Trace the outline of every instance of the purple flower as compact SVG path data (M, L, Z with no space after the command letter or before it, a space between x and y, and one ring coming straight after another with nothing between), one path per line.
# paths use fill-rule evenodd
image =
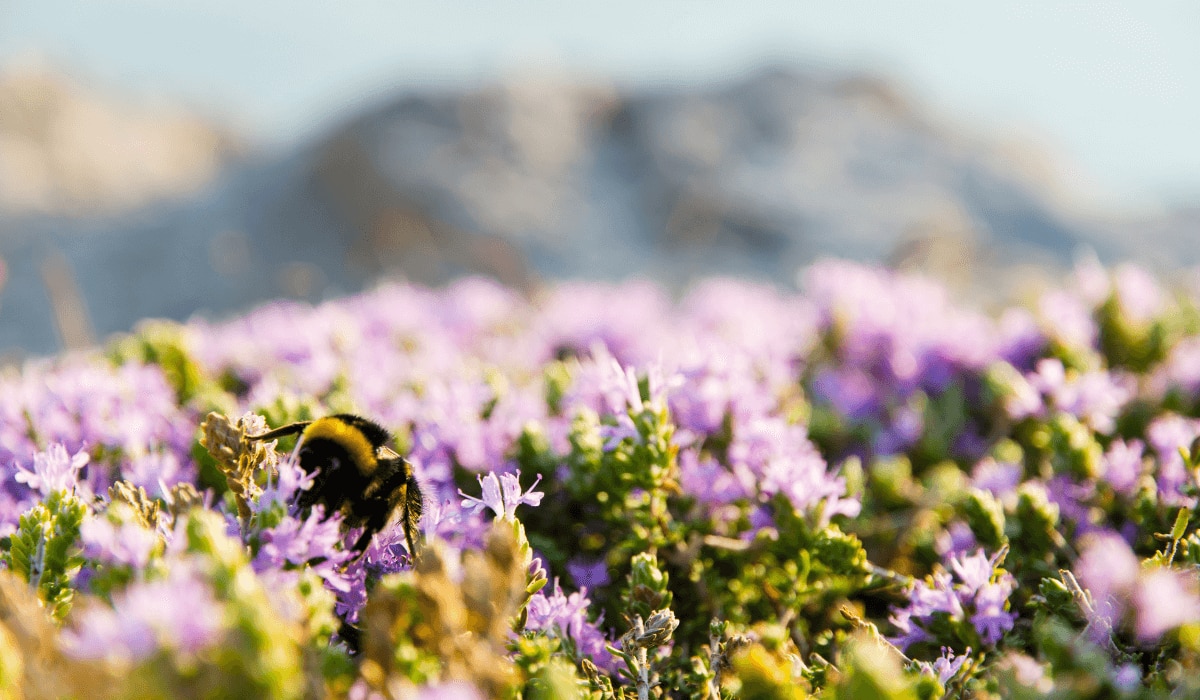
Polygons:
M616 670L616 661L605 647L608 641L598 628L602 618L593 623L589 621L587 611L590 601L586 595L586 589L565 596L556 580L553 591L549 596L540 590L529 600L526 630L543 631L552 636L559 635L569 638L579 653L589 658L600 668L610 673Z
M144 569L158 540L158 535L136 523L128 522L115 524L106 517L92 516L84 519L80 527L80 539L84 549L84 556L90 559L108 564L126 565L136 570Z
M1196 595L1194 577L1170 569L1161 568L1150 570L1144 573L1133 595L1132 601L1136 611L1135 631L1139 640L1146 643L1156 642L1166 632L1181 625L1200 621L1200 599Z
M1129 497L1133 496L1137 488L1138 481L1144 470L1144 444L1139 440L1133 439L1127 443L1120 437L1112 441L1101 462L1102 477L1117 493Z
M1002 499L1015 493L1020 483L1023 472L1023 466L1008 462L998 462L990 456L979 461L972 471L972 483L976 487L989 492Z
M418 689L415 696L416 700L484 700L484 695L474 686L464 681L448 681L448 682L425 686Z
M41 494L43 478L39 476L35 456L47 446L42 459L48 458L45 488L74 488L84 497L103 492L129 470L162 478L168 485L195 477L190 453L196 422L189 409L178 407L175 394L158 367L131 363L115 367L106 359L94 354L72 354L53 361L41 360L26 363L17 374L0 375L0 504L11 502L18 507L0 509L0 530L15 523L28 494L22 482ZM147 464L136 463L141 456L163 452L174 455L173 473L163 473ZM62 459L58 449L77 456L85 451L92 456L85 469L74 470L71 459ZM146 481L145 485L153 491L159 485ZM24 472L20 482L10 478ZM32 469L18 468L33 463Z
M953 521L946 530L939 534L936 543L936 550L942 558L965 555L969 551L976 549L979 545L970 527L962 521Z
M1117 668L1113 678L1114 685L1121 691L1127 693L1133 693L1138 689L1142 682L1142 674L1138 665L1134 663L1124 663Z
M970 657L971 650L969 646L963 654L956 656L951 648L942 647L940 656L931 663L918 661L918 665L924 673L936 677L943 686L956 674Z
M951 556L950 561L951 568L961 583L960 595L967 599L971 598L991 580L996 563L985 556L982 550L978 550L971 556Z
M1098 336L1098 329L1086 304L1073 294L1063 291L1052 291L1042 296L1039 302L1039 314L1048 333L1068 348L1087 349L1096 347Z
M1004 633L1013 628L1017 614L1005 611L1008 598L1015 586L1015 582L1010 576L995 583L988 583L981 586L975 594L973 602L976 611L971 617L972 623L985 643L994 644L1000 640Z
M137 661L148 657L158 649L165 648L184 654L193 654L217 642L226 625L225 610L217 603L207 582L183 562L175 562L165 580L135 583L116 595L112 607L97 604L83 611L76 619L76 624L63 632L64 651L75 658L97 660Z
M877 395L877 384L865 372L852 368L823 368L813 381L813 389L816 396L831 405L840 414L851 420L862 420L874 415L879 409L883 399Z
M1122 310L1130 321L1137 324L1149 322L1162 311L1165 300L1165 294L1152 275L1145 270L1132 264L1124 264L1117 267L1114 273L1115 291Z
M482 489L482 498L470 497L459 489L459 494L465 498L460 505L465 509L480 513L484 507L491 509L496 516L508 520L515 520L515 510L518 505L525 504L537 507L545 494L533 490L542 478L540 474L527 492L522 492L519 482L520 471L518 469L515 474L509 473L502 474L498 477L493 471L484 476L477 477Z
M1085 547L1074 568L1074 572L1081 585L1091 593L1101 627L1110 628L1120 619L1122 600L1136 582L1140 571L1140 562L1124 539L1115 533L1100 531L1089 535Z
M54 443L46 451L35 453L33 457L33 469L28 471L23 465L17 464L16 481L26 484L29 488L45 496L54 491L72 492L77 485L79 470L89 462L89 455L82 449L71 457L62 444Z
M1188 500L1182 495L1181 490L1190 478L1182 457L1179 452L1181 448L1187 451L1200 434L1200 421L1185 418L1169 413L1156 419L1147 427L1146 434L1147 440L1158 455L1159 466L1156 478L1160 498L1168 505L1179 505Z
M1057 409L1075 416L1098 432L1106 434L1111 433L1115 426L1115 419L1123 407L1134 395L1136 382L1129 374L1101 371L1082 372L1066 371L1061 361L1054 357L1038 362L1036 374L1029 376L1030 384L1038 389L1046 398L1048 403Z
M985 644L995 644L1015 624L1016 614L1005 610L1009 597L1016 586L1015 579L1007 572L997 568L997 557L987 558L981 550L970 556L955 555L949 558L954 577L944 570L937 570L925 580L915 580L909 592L909 605L903 608L893 608L890 619L901 635L892 638L893 643L904 648L912 644L936 639L930 630L935 615L945 615L954 623L969 621Z
M756 479L743 465L738 465L737 472L723 466L715 459L709 456L702 457L693 449L685 449L680 451L678 459L680 470L681 486L685 493L710 506L724 505L748 497L753 493Z
M271 568L280 568L285 565L300 566L316 561L311 567L335 590L344 591L349 587L339 574L339 567L354 554L338 548L344 537L341 531L341 518L336 515L326 518L322 507L317 505L303 520L287 515L278 525L263 530L259 535L261 544L253 563L256 572Z
M933 638L927 631L914 620L912 611L907 608L894 608L889 615L889 623L900 633L887 639L901 649L906 649L915 644L927 641Z
M960 619L963 615L962 601L955 591L951 576L944 572L935 572L928 581L916 580L910 593L910 610L912 615L926 620L937 613L944 613L955 619Z
M579 556L569 561L566 566L572 579L580 589L597 588L610 584L609 569L604 558L596 559L590 561Z
M1145 643L1155 642L1166 632L1183 624L1200 621L1200 596L1196 595L1194 576L1169 568L1144 569L1127 543L1115 533L1097 533L1092 536L1075 567L1076 578L1092 597L1091 608L1084 611L1089 617L1089 630L1094 641L1103 642L1131 610L1134 621L1134 630L1139 640Z
M300 492L309 490L315 482L317 474L305 471L299 464L295 450L291 455L278 460L275 466L275 472L256 500L251 501L250 508L256 512L262 512L276 505L291 508ZM265 420L262 428L253 428L265 430Z

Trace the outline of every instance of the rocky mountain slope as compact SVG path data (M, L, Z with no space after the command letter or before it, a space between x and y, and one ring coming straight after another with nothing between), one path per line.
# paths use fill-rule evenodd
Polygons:
M97 339L150 315L183 318L198 311L219 314L279 295L315 299L360 288L385 274L431 284L477 272L529 290L543 279L577 276L612 279L646 275L678 288L699 274L739 274L791 285L798 267L820 256L841 256L929 268L975 292L1007 293L1027 279L1018 271L1066 266L1081 247L1091 247L1106 262L1128 259L1182 266L1200 260L1190 241L1200 227L1200 211L1146 221L1111 221L1084 214L1056 193L1063 185L1028 165L1042 157L1034 151L1003 147L938 121L894 87L870 77L800 69L771 69L717 83L650 90L526 79L469 90L401 94L349 119L294 152L252 158L205 131L179 131L163 152L212 154L216 166L173 179L137 156L154 138L135 120L132 137L112 140L106 152L161 189L136 199L117 190L94 199L43 193L37 207L13 205L31 156L13 157L9 140L0 139L0 162L18 175L0 178L0 257L5 285L0 291L0 351L44 352ZM46 140L48 153L63 146Z

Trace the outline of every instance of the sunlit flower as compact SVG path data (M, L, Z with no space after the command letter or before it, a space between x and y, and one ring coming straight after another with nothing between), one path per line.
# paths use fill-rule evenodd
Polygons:
M89 462L89 454L82 450L71 456L63 445L56 443L43 452L39 452L34 455L32 469L26 469L23 465L17 464L16 481L26 484L30 488L45 495L57 490L71 492L77 484L79 471Z
M492 510L495 515L503 519L514 520L516 507L523 504L538 506L545 494L534 490L541 479L540 474L527 492L522 492L519 482L520 470L515 473L505 473L498 476L493 472L477 477L482 489L482 496L478 498L470 496L459 490L459 495L463 496L462 508L477 512L485 508Z

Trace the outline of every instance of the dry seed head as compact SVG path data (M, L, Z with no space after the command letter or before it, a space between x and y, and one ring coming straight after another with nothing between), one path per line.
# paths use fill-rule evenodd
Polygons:
M274 473L279 458L273 447L273 443L246 439L247 434L258 434L266 430L265 420L255 414L247 413L234 422L222 414L210 412L201 425L203 432L200 442L211 454L226 477L227 483L236 500L240 518L247 519L251 514L248 501L258 495L260 490L253 477L260 466Z

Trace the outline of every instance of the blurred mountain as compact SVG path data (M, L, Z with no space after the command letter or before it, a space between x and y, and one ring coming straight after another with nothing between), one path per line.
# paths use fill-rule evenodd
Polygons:
M217 174L225 161L241 149L235 137L178 108L163 106L128 105L118 102L48 70L31 66L0 72L0 210L9 213L68 213L84 216L131 210L161 199L191 195Z
M1200 210L1136 221L1099 218L1073 203L1052 162L1033 148L990 141L932 117L894 86L875 78L814 69L771 69L715 84L634 89L529 78L467 90L412 92L378 104L289 153L266 157L240 155L218 128L176 122L168 137L160 122L102 117L97 126L56 137L29 105L72 101L50 89L38 89L0 109L0 134L21 133L0 139L0 174L0 202L0 322L0 351L46 352L129 328L138 318L227 312L281 294L310 299L357 290L386 274L434 284L468 273L486 273L516 287L533 288L540 280L571 276L611 279L647 275L678 289L699 274L738 274L791 284L797 268L821 256L842 256L928 270L974 294L1009 293L1042 271L1067 267L1081 247L1091 247L1104 262L1133 259L1161 266L1193 265L1200 257L1191 242L1200 226ZM79 146L81 161L107 167L60 166L59 154L91 132L99 143ZM8 113L21 113L24 126L8 128Z

